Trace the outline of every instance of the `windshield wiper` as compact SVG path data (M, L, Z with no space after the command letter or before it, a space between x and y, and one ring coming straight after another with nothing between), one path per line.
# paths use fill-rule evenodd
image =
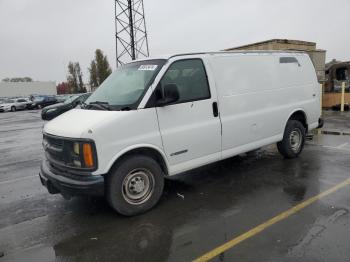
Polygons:
M85 106L90 106L98 108L103 110L107 110L110 111L111 109L111 108L108 102L96 101L92 102L91 102Z
M131 109L131 107L127 106L123 106L125 107L120 108L120 111L130 111Z

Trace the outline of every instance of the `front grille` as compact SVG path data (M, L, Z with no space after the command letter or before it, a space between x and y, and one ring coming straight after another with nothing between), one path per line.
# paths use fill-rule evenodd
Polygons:
M59 138L49 137L51 136L46 136L47 141L49 145L58 149L62 149L64 144L64 140Z
M71 141L57 137L52 136L48 135L44 135L44 147L47 159L48 159L51 164L55 165L66 166L70 166L72 161L71 153L72 143Z

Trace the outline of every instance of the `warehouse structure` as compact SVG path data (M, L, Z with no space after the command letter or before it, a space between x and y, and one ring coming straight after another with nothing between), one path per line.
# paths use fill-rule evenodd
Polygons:
M344 104L350 104L350 61L344 62L338 61L334 59L326 64L326 68L325 72L326 76L326 80L324 86L323 105L324 107L329 108L336 107L337 109L342 101L342 85L344 84Z
M27 97L31 95L55 95L57 94L55 82L47 82L35 81L33 82L0 82L0 97Z
M326 73L325 91L332 91L339 92L341 88L342 83L345 82L346 90L348 91L350 87L350 61L341 62L334 59L332 61L326 64L326 68L325 75Z
M285 50L304 51L308 53L315 67L315 68L319 83L323 83L325 80L325 67L326 51L321 49L316 49L316 43L312 42L302 41L298 40L280 39L274 39L250 44L232 48L225 49L225 51L244 50Z

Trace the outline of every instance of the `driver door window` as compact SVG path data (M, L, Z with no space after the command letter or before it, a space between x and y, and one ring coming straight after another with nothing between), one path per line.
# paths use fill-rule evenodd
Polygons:
M181 60L173 63L169 68L165 74L160 82L162 88L169 84L176 84L178 88L179 92L180 98L176 103L181 103L200 100L206 99L210 98L210 93L209 86L206 74L203 63L200 59L190 59L186 60Z

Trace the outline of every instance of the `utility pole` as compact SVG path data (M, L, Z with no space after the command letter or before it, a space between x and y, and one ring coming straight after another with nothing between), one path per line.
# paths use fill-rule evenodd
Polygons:
M146 27L143 0L115 0L115 8L116 52L116 63L117 67L122 65L129 61L149 56L149 51Z

